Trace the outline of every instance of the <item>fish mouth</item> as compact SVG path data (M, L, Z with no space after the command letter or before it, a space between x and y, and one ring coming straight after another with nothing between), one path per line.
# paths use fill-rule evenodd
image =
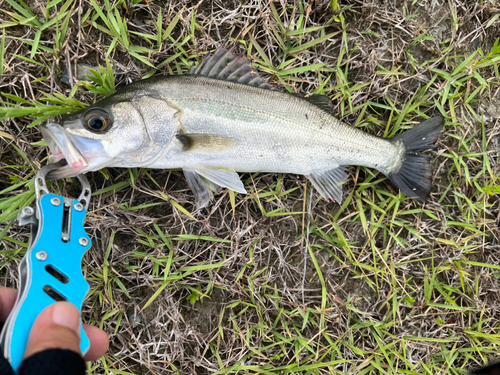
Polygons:
M51 153L49 157L49 164L55 163L66 158L67 164L70 168L83 169L88 166L88 162L86 160L70 139L68 135L60 125L55 123L50 123L41 127L41 131L48 146Z
M59 162L65 158L67 164L51 172L48 177L52 179L71 177L75 176L79 174L100 169L108 165L110 159L106 154L100 141L81 137L69 133L60 125L56 123L49 123L40 127L43 136L50 150L48 162L50 164Z

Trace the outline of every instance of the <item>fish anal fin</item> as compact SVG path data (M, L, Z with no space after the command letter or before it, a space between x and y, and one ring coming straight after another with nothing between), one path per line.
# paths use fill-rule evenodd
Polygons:
M240 193L246 194L247 192L237 173L233 170L225 168L209 168L200 167L191 169L211 182L219 186L227 188Z
M197 67L191 66L188 74L198 75L221 80L226 80L232 82L250 85L256 87L272 90L277 90L273 87L253 68L250 60L246 58L244 54L233 54L234 47L229 49L223 48L217 49L215 53L211 55L207 55Z
M336 168L315 170L311 172L306 176L312 183L321 195L326 199L331 199L341 204L343 194L342 189L342 185L347 177L347 169L341 165Z
M182 143L183 151L194 151L211 153L223 151L230 148L237 146L238 142L235 138L211 134L191 133L185 133L181 134L176 134L176 138Z

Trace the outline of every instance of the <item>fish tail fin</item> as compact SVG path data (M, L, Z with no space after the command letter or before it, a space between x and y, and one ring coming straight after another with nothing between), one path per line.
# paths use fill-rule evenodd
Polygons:
M391 143L403 143L405 150L403 164L397 172L390 173L386 173L387 177L401 190L409 197L415 197L418 201L422 203L428 198L431 189L432 169L430 162L430 156L423 154L422 151L434 148L434 144L439 138L442 131L444 120L442 116L435 116L417 125L413 128L391 139Z

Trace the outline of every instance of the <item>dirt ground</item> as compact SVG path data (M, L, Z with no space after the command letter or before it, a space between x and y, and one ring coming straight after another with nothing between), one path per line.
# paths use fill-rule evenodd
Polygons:
M456 71L464 59L480 50L475 61L493 49L500 32L500 4L492 0L424 0L260 1L256 0L176 1L117 1L116 10L127 23L128 31L154 35L159 13L164 30L178 17L170 36L159 47L131 32L130 43L152 51L142 55L155 67L183 50L187 50L153 74L172 74L229 40L258 43L265 57L254 46L251 53L263 73L276 88L310 94L321 86L341 120L383 137L388 123L404 112L404 126L411 126L437 113L447 116L446 127L436 149L430 152L434 169L432 194L425 205L399 197L397 188L376 171L352 166L343 188L346 205L324 201L302 175L240 174L250 195L236 194L234 210L229 192L223 188L209 207L196 212L194 198L181 171L112 169L87 174L94 192L85 226L94 244L85 257L83 270L92 290L83 308L83 321L101 326L110 336L110 353L89 368L93 374L288 374L391 374L462 374L484 363L500 358L500 261L500 192L485 193L483 189L497 186L500 173L500 105L498 64ZM94 25L103 25L89 0L74 1L65 40L58 55L42 50L31 57L31 43L36 37L36 28L25 24L5 28L5 67L0 79L0 91L31 101L42 98L43 93L70 95L72 88L60 81L65 67L78 63L106 66L105 57L114 38ZM27 186L5 191L16 183L30 179L47 157L47 148L33 143L42 140L38 127L28 127L33 117L4 118L0 126L0 205L28 190ZM18 287L17 266L28 244L29 230L17 226L12 217L0 224L0 279L3 285ZM136 81L154 70L118 43L109 55L117 87ZM280 38L301 23L314 31L290 36L288 42L305 44L328 34L339 33L295 55L284 55ZM294 56L296 60L282 69L324 64L322 68L280 76L277 67ZM10 22L16 10L11 1L0 0L0 23ZM73 97L86 104L94 102L97 96L80 86ZM74 197L80 187L70 179L61 182L62 193ZM40 36L41 45L54 48L56 33L50 28ZM26 4L39 18L46 14L46 3L34 0ZM488 84L467 100L482 83L475 73ZM2 97L4 108L13 100ZM266 58L277 70L273 72L266 63ZM279 208L280 216L268 215ZM191 214L186 215L172 200Z

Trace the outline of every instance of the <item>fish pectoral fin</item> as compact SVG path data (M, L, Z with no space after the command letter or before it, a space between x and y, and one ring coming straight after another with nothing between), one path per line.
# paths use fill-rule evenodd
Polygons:
M197 209L201 209L205 207L212 201L213 197L213 193L212 191L203 180L197 173L190 169L183 169L184 174L187 180L189 186L194 193Z
M211 134L191 133L187 133L185 134L177 134L176 137L181 143L183 147L183 151L213 152L219 152L236 146L238 142L235 138Z
M330 169L314 170L306 176L312 183L321 195L326 199L331 199L341 204L343 194L342 189L342 185L347 177L347 170L344 166L340 166Z
M224 187L240 193L246 194L247 192L237 173L233 170L224 168L205 168L201 167L191 169L211 182L221 187Z

